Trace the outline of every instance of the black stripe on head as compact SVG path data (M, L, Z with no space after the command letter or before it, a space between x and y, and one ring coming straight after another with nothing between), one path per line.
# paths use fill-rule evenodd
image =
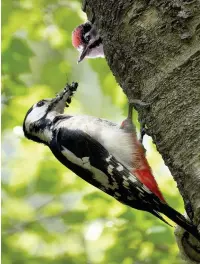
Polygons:
M49 129L49 131L52 124L52 121L49 119L44 118L46 117L42 117L42 118L32 124L30 124L30 128L28 128L36 134L34 136L32 133L28 133L25 128L25 121L23 125L24 135L25 137L31 140L40 143L44 143L42 144L48 145L47 142L46 142L41 139L40 140L39 134L37 137L37 133L42 133L45 129Z
M101 44L102 44L102 39L100 37L92 43L91 44L89 47L91 49L97 47Z
M51 120L47 119L46 120L46 115L40 119L33 123L29 125L29 130L33 131L34 133L38 133L41 129L41 131L45 129L46 128L50 127L52 123ZM26 123L27 116L30 114L34 107L34 104L27 112L24 119L23 124L23 128L24 136L29 139L39 143L43 143L46 144L46 142L45 142L35 135L33 135L29 132L26 129L25 123Z
M92 26L90 22L85 22L87 23L83 24L83 28L81 36L81 39L83 43L88 44L89 42L90 41L86 41L85 36L85 34L89 32L92 28Z
M33 109L33 108L34 104L27 112L24 119L23 124L23 131L26 138L27 132L26 133L25 123L26 119L29 114Z

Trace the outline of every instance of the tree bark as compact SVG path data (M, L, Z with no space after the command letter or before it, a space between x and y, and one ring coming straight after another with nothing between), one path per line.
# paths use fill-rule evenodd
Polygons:
M111 70L130 101L135 98L147 103L151 103L149 107L138 107L140 120L145 124L148 133L152 138L172 174L184 201L187 213L200 230L200 1L190 0L118 0L86 0L84 7L90 21L94 20L97 28L103 40L104 50L106 58ZM200 263L200 254L195 246L199 246L196 241L186 237L183 232L178 229L176 233L179 248L189 263Z

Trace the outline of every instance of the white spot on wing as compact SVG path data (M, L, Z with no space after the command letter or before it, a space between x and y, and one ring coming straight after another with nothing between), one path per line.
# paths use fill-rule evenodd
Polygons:
M107 171L108 169L108 173L111 175L113 175L113 172L112 174L114 166L110 165L109 164Z
M113 182L113 185L109 184L109 179L107 175L100 170L92 166L91 165L89 161L87 158L89 157L85 157L82 159L77 157L76 155L66 148L62 146L63 149L62 154L71 162L83 168L87 169L92 172L93 176L94 179L102 185L103 186L101 187L106 189L104 190L111 189L113 190L118 189L118 184L115 182ZM84 163L85 160L88 160L88 162L86 163ZM83 160L84 158L84 161Z
M106 157L106 161L109 162L110 162L110 161L112 157L112 155L110 155L107 159Z
M137 181L136 177L133 175L131 175L131 177L130 175L128 179L134 183L138 182Z
M123 181L123 185L126 189L127 188L129 187L129 183L125 180Z
M69 150L63 146L62 145L63 150L61 151L64 156L71 162L79 166L84 167L84 164L82 159L77 157L76 155Z
M123 171L123 167L120 163L119 166L115 169L120 172L121 171Z
M151 194L152 193L144 184L142 187L147 193Z
M145 191L141 189L143 188L141 188L137 186L136 187L137 190L138 188L139 192L143 193Z
M139 194L139 197L143 198L144 196L144 195L141 191Z
M89 157L83 157L82 159L84 163L90 162L89 161Z
M82 159L84 168L88 168L86 169L90 170L91 166L89 159L89 157L83 157Z

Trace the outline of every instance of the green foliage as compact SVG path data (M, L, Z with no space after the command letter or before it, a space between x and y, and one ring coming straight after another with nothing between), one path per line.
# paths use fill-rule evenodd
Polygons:
M2 0L2 11L2 97L3 101L2 116L2 250L2 264L35 264L39 263L50 264L78 264L92 263L125 264L139 263L164 264L181 264L172 229L147 213L133 210L121 204L84 182L58 162L46 147L24 139L21 127L26 111L37 101L45 97L50 97L63 88L66 81L79 81L80 87L68 112L94 115L120 122L125 116L127 108L126 99L121 89L117 84L104 59L89 60L77 65L78 54L71 45L71 33L74 27L84 21L84 15L81 11L81 3L77 1L33 0ZM173 202L173 206L180 210L181 201L172 180L158 155L153 148L149 140L147 144L150 161L153 165L161 187L169 202Z

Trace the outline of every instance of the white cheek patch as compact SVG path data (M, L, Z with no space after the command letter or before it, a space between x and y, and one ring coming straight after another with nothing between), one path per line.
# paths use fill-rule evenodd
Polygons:
M44 105L40 107L34 106L32 110L28 115L25 122L26 128L28 131L29 129L30 124L31 124L41 119L46 113L46 111L48 107L48 105Z
M48 105L44 105L40 107L38 107L34 106L32 110L28 115L26 121L26 123L33 123L37 121L43 117L45 115Z
M92 172L93 176L94 179L102 185L103 188L104 186L107 191L107 189L111 189L113 190L118 189L118 186L114 181L113 185L109 184L109 179L107 175L105 174L100 170L94 167L90 164L89 157L78 158L77 156L66 148L62 146L63 150L61 151L64 156L71 162L83 168L87 169Z

